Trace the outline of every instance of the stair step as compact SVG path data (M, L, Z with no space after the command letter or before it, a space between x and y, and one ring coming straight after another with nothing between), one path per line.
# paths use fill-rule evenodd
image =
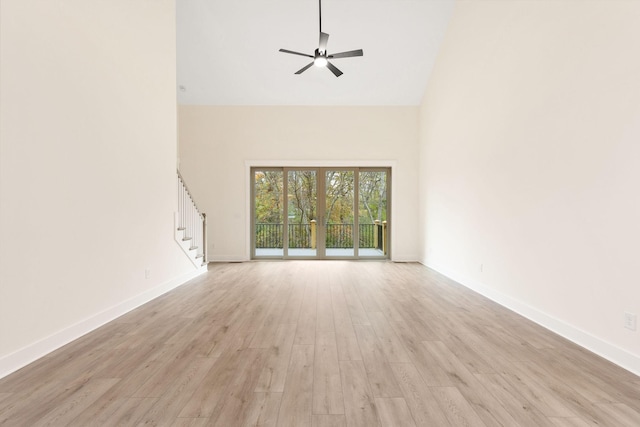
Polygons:
M187 241L192 240L192 237L186 237L182 238L182 241Z
M203 254L197 254L196 257L196 259L201 258L205 257L204 256Z
M198 246L193 246L189 247L189 250L194 250L198 249Z
M182 231L186 230L186 227L178 227L177 229L178 231Z

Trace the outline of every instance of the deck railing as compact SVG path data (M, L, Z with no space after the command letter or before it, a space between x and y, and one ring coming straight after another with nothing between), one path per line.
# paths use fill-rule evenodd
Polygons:
M257 223L255 231L255 248L282 248L284 244L284 225L280 223ZM354 224L326 224L326 248L354 248L353 238ZM289 248L315 248L315 223L304 223L300 224L288 224L288 232ZM373 248L383 250L385 222L372 224L358 224L359 248Z

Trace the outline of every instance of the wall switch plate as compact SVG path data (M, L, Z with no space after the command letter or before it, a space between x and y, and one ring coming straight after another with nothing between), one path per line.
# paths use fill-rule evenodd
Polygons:
M150 278L151 273L150 269L145 269L145 278L148 279Z
M624 314L624 327L629 330L636 331L637 327L637 315L632 313L626 312Z

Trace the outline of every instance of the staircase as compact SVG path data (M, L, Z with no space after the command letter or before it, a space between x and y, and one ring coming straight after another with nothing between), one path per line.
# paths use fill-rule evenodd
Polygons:
M175 230L174 235L177 242L194 265L198 268L205 266L207 264L206 241L206 215L199 210L179 171L177 171L177 185L178 209L174 216Z

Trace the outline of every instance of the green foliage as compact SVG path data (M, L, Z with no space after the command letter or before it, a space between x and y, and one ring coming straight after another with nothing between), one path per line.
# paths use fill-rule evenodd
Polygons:
M317 206L316 199L317 195L316 180L316 171L312 170L296 170L289 171L288 182L289 203L288 210L289 223L305 224L316 218L316 212Z
M326 211L325 224L353 224L354 220L353 210L354 198L354 171L345 171L337 170L335 171L327 171L325 176L326 188Z
M325 176L325 215L324 222L326 227L327 247L353 247L354 202L355 192L355 172L351 170L327 170ZM264 225L256 229L256 247L282 247L282 227L278 228L271 227L283 224L284 204L283 184L284 174L282 170L260 170L255 172L255 223ZM313 170L290 170L287 175L288 194L287 198L289 230L289 247L307 247L310 243L310 220L317 220L317 172ZM376 220L381 222L387 220L387 171L360 171L358 177L358 204L357 213L360 226L360 247L371 247L373 231L369 231Z
M255 171L255 219L256 223L282 223L283 191L282 171L273 170Z
M361 171L359 183L360 190L359 195L360 199L359 208L359 222L362 224L372 224L376 220L383 221L387 221L387 191L386 172L376 171Z

